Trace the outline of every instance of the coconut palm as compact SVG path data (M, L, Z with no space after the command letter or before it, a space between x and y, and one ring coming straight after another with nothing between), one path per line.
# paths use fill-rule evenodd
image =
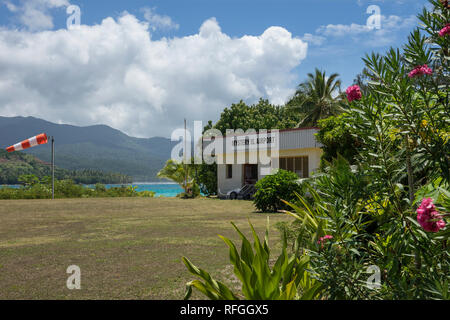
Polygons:
M309 73L306 81L300 84L294 96L287 105L292 108L295 109L304 114L304 118L298 125L298 127L312 126L316 126L319 120L338 114L340 111L340 91L341 81L338 79L339 75L335 73L327 77L325 72L316 69L315 74Z
M184 193L186 197L196 197L199 193L199 189L197 184L195 181L195 165L185 165L181 162L177 162L169 158L164 167L158 172L157 177L161 178L165 178L177 183L184 189Z

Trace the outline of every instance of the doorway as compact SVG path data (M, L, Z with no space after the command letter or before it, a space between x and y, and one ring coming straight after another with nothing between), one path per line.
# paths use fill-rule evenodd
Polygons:
M244 185L248 184L253 185L258 181L258 165L256 164L244 164L243 167L243 183Z

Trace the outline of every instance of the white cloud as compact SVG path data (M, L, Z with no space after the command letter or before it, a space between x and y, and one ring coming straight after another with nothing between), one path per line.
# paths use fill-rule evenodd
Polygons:
M141 22L130 14L124 14L116 20L110 18L104 19L100 25L89 26L83 25L77 30L64 30L34 32L0 29L0 114L4 116L31 115L52 121L83 125L102 123L115 127L131 135L146 137L158 135L168 136L173 129L181 125L184 117L193 120L216 120L223 108L242 99L250 103L267 96L273 103L282 103L292 93L295 77L293 71L307 55L307 44L281 27L270 27L262 35L233 38L222 32L215 18L205 21L197 34L178 38L151 39L148 23Z
M417 18L414 16L410 16L405 18L394 15L387 16L381 15L381 29L374 29L365 25L353 23L349 25L339 24L331 24L319 27L316 31L317 35L333 38L347 37L352 39L357 42L370 46L384 46L392 44L396 41L396 34L399 30L410 29L417 23Z
M317 35L309 34L311 33L305 33L303 37L302 38L303 41L319 46L323 44L326 39L325 37Z
M50 13L50 9L65 7L71 4L66 0L21 0L19 4L15 4L9 1L5 1L6 6L10 12L14 13L15 17L21 25L25 26L28 30L33 31L48 30L54 27L53 23L53 19Z
M144 18L148 21L150 28L154 31L158 29L166 30L173 29L178 29L179 25L172 20L169 16L165 15L160 15L155 12L156 8L143 8L142 10L144 14Z
M8 1L5 1L4 3L9 11L11 12L15 12L14 13L18 11L19 8L15 5L12 3Z
M357 4L360 6L370 3L377 2L385 3L387 1L383 0L357 0ZM406 0L389 0L388 2L394 3L398 5L402 5L402 4L406 3Z
M362 25L353 23L349 25L337 24L331 24L324 26L319 27L316 31L318 33L327 36L337 37L344 36L352 35L369 32L373 30L365 25Z
M316 31L316 33L328 36L338 37L343 36L349 36L356 35L364 33L369 33L374 30L366 25L362 25L353 23L349 25L337 24L331 24L324 26L319 27ZM381 31L389 32L408 27L408 28L415 24L416 20L415 16L404 18L394 15L387 16L381 15Z

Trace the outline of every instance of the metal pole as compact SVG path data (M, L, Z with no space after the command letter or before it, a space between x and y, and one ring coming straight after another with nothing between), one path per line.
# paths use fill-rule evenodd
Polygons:
M52 176L52 199L54 199L54 165L55 167L54 158L54 138L52 135L51 140L52 144L51 149L52 147L51 154L51 158Z
M187 145L186 138L186 132L187 128L186 119L184 119L184 128L185 132L184 141L184 149L183 153L184 157L185 180L184 181L185 191L186 193L187 181L187 166L186 149Z

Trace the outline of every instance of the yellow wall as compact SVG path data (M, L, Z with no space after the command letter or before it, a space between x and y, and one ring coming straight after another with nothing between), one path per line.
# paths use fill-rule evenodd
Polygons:
M319 168L320 164L320 159L323 153L323 150L319 148L303 148L301 149L296 149L280 150L279 155L281 157L291 157L304 156L308 156L309 176Z

